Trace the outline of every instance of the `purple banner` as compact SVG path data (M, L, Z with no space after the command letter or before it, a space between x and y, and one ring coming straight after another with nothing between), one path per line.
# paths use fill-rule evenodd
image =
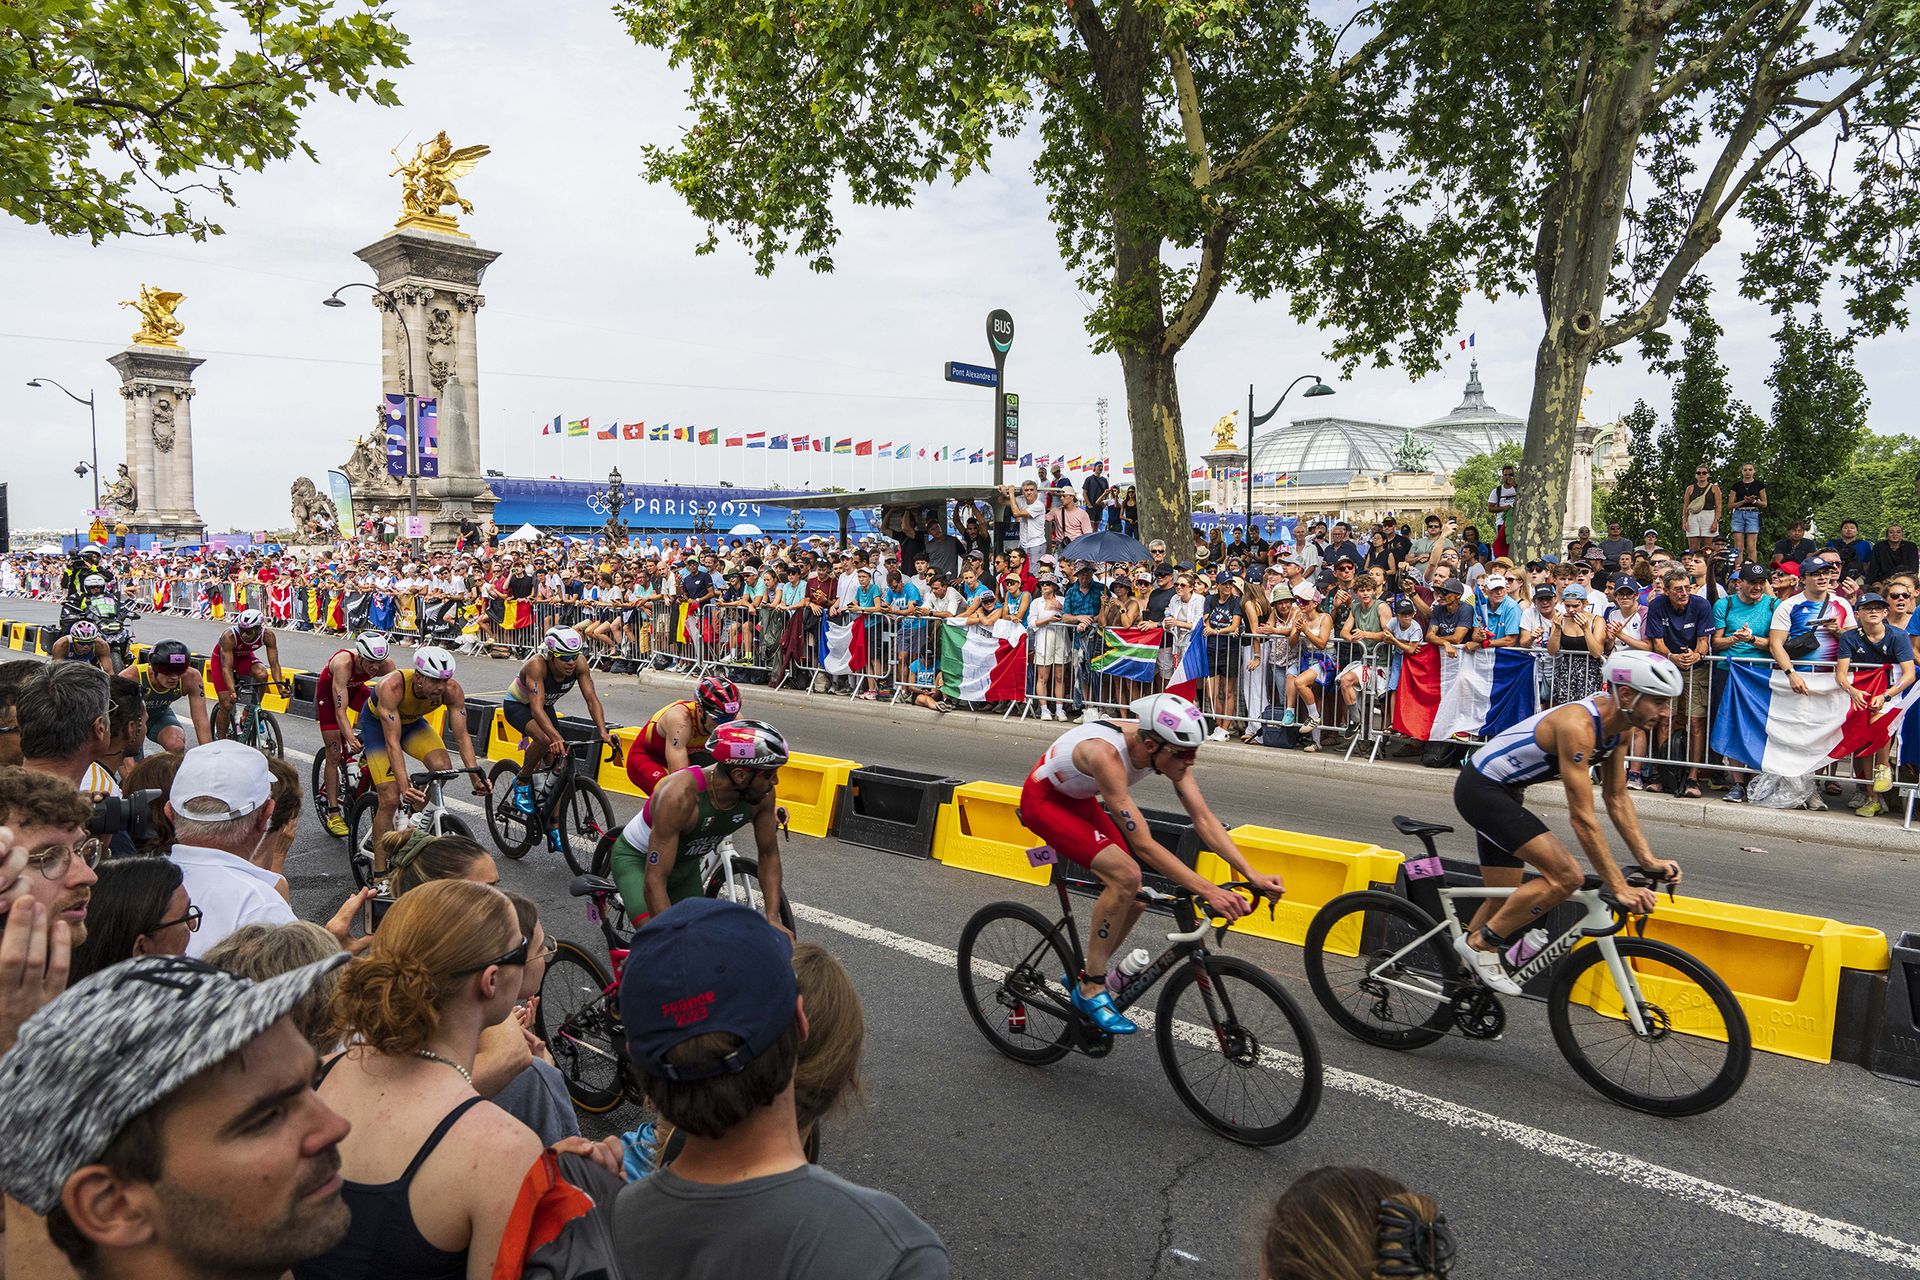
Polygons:
M408 474L406 404L404 396L389 394L384 397L383 409L386 425L385 451L388 475L394 478L403 478Z
M438 468L437 401L433 397L416 400L416 428L418 447L418 474L424 478L438 478Z

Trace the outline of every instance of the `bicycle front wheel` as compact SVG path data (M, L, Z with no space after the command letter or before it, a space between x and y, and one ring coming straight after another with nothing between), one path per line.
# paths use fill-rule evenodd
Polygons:
M1270 1146L1290 1140L1304 1129L1317 1111L1323 1086L1323 1067L1317 1041L1301 1010L1280 984L1263 969L1237 957L1210 954L1204 958L1211 989L1198 983L1192 962L1174 970L1156 1005L1155 1039L1161 1061L1176 1094L1195 1116L1224 1137L1251 1146Z
M356 888L364 888L374 883L372 836L375 815L377 811L377 796L370 791L353 803L348 815L347 855Z
M1616 936L1612 943L1628 976L1644 1029L1637 1032L1626 1018L1622 993L1601 945L1583 945L1559 965L1548 999L1549 1020L1556 1043L1578 1075L1599 1092L1622 1106L1652 1114L1677 1117L1703 1113L1728 1101L1743 1085L1751 1062L1751 1032L1745 1014L1726 984L1699 960L1666 943L1630 936Z
M737 855L731 858L731 881L727 873L727 860L723 858L712 872L705 887L705 897L724 898L747 906L764 916L766 912L766 899L755 860ZM784 927L797 936L795 919L786 895L782 891L778 907L778 915Z
M610 801L600 786L590 779L574 779L556 817L560 832L561 852L570 870L576 875L587 873L592 863L592 854L603 837L615 830Z
M277 718L272 712L258 711L253 745L273 758L284 759L284 738Z
M1436 926L1429 914L1402 897L1379 891L1365 891L1338 896L1317 912L1304 941L1304 963L1311 990L1328 1014L1347 1032L1378 1047L1404 1050L1425 1046L1441 1038L1451 1021L1447 984L1456 969L1444 931L1419 941Z
M502 761L495 764L489 775L490 792L485 806L488 829L495 844L507 858L517 860L524 857L539 836L537 816L523 813L516 804L513 794L519 766L510 761Z
M980 909L967 923L958 945L958 978L969 1015L994 1047L1009 1058L1030 1065L1045 1065L1063 1058L1071 1049L1071 1024L1064 1012L1068 995L1059 982L1078 968L1056 928L1042 914L1023 904L1000 901Z
M451 813L442 811L438 819L438 834L442 836L457 836L477 844L472 831L464 820Z
M324 788L324 776L327 754L324 744L315 752L310 767L309 796L314 812L324 826L328 814L328 801ZM344 791L344 780L340 781L340 788Z
M547 1043L577 1109L601 1115L618 1107L624 1093L624 1032L611 994L612 978L594 957L570 941L557 941L541 985L540 1000L535 1019L535 1032Z

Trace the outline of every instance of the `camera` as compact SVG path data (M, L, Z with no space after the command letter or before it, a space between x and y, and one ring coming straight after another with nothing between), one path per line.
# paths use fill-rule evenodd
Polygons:
M153 804L165 799L166 792L160 789L145 789L122 796L104 796L95 801L87 826L90 835L102 837L124 834L137 845L153 839L157 833L153 818Z

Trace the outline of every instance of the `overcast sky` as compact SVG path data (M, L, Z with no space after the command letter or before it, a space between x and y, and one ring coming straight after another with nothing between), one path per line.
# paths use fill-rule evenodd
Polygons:
M1001 146L993 171L926 192L912 211L847 210L832 276L789 263L764 280L735 246L696 258L701 229L672 192L640 179L638 145L672 139L683 116L684 78L632 43L603 5L522 5L413 1L402 8L416 64L397 76L403 106L391 110L322 97L303 135L320 153L236 178L239 207L216 211L228 234L203 244L129 238L97 248L0 220L0 271L11 304L0 361L0 479L10 480L14 528L73 525L92 492L71 470L87 453L86 409L25 380L42 375L99 395L101 469L110 478L124 454L123 402L105 358L127 345L136 317L114 305L147 283L184 293L185 346L203 358L193 407L198 509L213 530L286 526L290 483L341 464L377 396L377 319L362 295L344 312L317 305L334 286L372 275L352 254L389 231L399 209L388 149L447 129L456 145L487 143L494 153L458 185L477 208L462 228L501 256L486 274L479 333L483 465L514 474L602 479L616 459L629 479L754 483L802 459L693 448L541 441L540 426L558 416L942 444L987 446L991 393L942 381L943 360L988 363L983 317L1003 305L1018 321L1007 384L1023 396L1023 449L1092 454L1097 444L1096 400L1110 399L1114 457L1130 458L1117 359L1090 354L1082 321L1087 304L1059 262L1042 194L1030 177L1031 140ZM1324 370L1319 335L1290 321L1283 303L1223 297L1181 359L1179 376L1190 451L1199 453L1219 416L1243 407L1250 380L1266 405L1293 376ZM1459 332L1473 333L1489 400L1505 412L1525 413L1540 319L1535 299L1469 300ZM1462 355L1419 383L1394 370L1364 370L1312 410L1413 425L1453 408L1468 370ZM1723 286L1717 296L1736 393L1765 410L1774 321ZM1904 430L1920 381L1899 334L1861 350L1877 431ZM1671 386L1633 362L1594 371L1591 416L1612 417L1643 395L1666 414ZM814 483L864 484L888 475L847 461L831 475L816 462ZM1725 277L1740 237L1730 234L1713 259Z

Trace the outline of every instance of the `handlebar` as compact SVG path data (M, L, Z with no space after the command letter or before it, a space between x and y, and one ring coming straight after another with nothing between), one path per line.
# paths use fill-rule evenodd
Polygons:
M1231 926L1231 921L1215 926L1212 912L1196 910L1197 924L1193 930L1182 932L1171 932L1166 935L1171 944L1200 942L1210 928L1214 930L1216 943ZM1144 885L1135 895L1137 901L1149 903L1188 901L1199 902L1199 892L1179 886L1169 895ZM1277 898L1266 898L1249 883L1242 881L1228 881L1218 887L1246 895L1256 905L1265 898L1270 919L1274 918Z
M1625 870L1624 878L1630 888L1657 890L1664 885L1667 890L1670 902L1676 900L1675 877L1636 865ZM1588 936L1609 936L1619 933L1635 918L1640 922L1635 932L1644 933L1645 915L1634 916L1604 886L1599 892L1600 899L1614 914L1614 925L1609 929L1589 932Z

